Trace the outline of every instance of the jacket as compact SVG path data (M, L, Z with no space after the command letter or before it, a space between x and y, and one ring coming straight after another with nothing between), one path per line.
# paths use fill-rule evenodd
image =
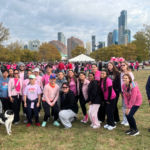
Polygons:
M70 90L69 91L66 95L65 93L65 98L63 98L64 94L62 91L60 95L61 103L61 110L66 110L70 109L71 110L75 113L77 114L78 112L78 105L76 100L75 97L74 93Z
M87 99L88 102L91 101L91 104L101 104L102 100L100 93L99 84L98 86L99 82L96 80L92 81L91 81L88 86L88 101Z
M59 63L58 68L59 70L63 70L64 68L64 64L63 63Z
M90 82L90 81L85 78L82 89L82 92L85 100L89 99L88 98L88 86ZM80 82L78 77L77 82L77 93L78 97L80 94L80 90L79 86Z
M136 106L140 106L142 103L142 96L140 91L136 82L132 82L130 85L129 91L127 91L127 86L124 84L122 85L123 95L125 102L126 107L130 109L135 105Z
M150 99L150 75L147 81L146 87L146 91L148 99L149 101Z

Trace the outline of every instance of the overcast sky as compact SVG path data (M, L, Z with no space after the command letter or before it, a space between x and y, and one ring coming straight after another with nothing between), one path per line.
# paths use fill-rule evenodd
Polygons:
M108 33L113 31L114 29L118 29L118 18L122 10L127 10L127 26L131 31L132 36L138 31L142 28L143 24L150 24L150 0L0 0L0 22L3 22L4 27L10 28L10 35L11 39L6 44L17 40L22 41L27 44L29 40L39 39L43 42L48 42L52 40L57 40L57 33L62 31L65 35L66 39L72 36L82 39L85 44L87 41L91 41L91 36L96 34L96 41L105 41L107 44L107 37Z

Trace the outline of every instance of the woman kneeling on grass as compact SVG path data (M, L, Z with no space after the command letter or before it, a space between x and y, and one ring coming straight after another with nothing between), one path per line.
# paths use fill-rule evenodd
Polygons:
M103 93L104 97L104 105L106 105L107 122L107 124L103 126L105 127L103 128L107 128L109 130L114 130L112 129L116 128L114 121L114 117L113 112L114 114L116 103L116 93L115 93L113 88L112 85L112 81L111 79L107 77L107 73L105 70L101 71L101 74L100 87Z
M69 88L69 84L66 82L65 81L62 85L62 91L63 91L60 95L61 102L61 106L60 110L59 115L60 120L65 127L65 129L68 129L72 127L72 126L71 122L74 121L78 112L78 107L76 99L74 94L73 91L72 92Z
M59 86L55 83L56 81L56 76L57 75L54 74L50 75L50 81L49 79L50 83L46 85L45 85L42 99L42 103L45 114L44 116L44 120L42 124L42 127L45 127L49 116L50 116L50 107L51 107L54 114L54 125L56 126L58 126L61 125L57 122L59 109L58 110L57 100L59 96Z
M126 74L123 76L123 80L124 84L122 86L123 94L125 102L126 108L125 114L126 114L127 119L129 123L130 129L125 132L125 133L130 135L133 136L138 135L139 133L135 120L133 116L138 109L142 103L142 96L138 87L137 83L132 81L132 77L128 74Z

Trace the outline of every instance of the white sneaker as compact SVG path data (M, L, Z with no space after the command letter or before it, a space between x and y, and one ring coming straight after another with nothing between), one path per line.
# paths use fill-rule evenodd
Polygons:
M26 113L22 114L26 117Z
M91 124L90 127L93 127L95 125Z
M102 121L99 121L99 123L102 123Z
M14 122L15 125L16 123L16 125L20 123L18 122Z
M100 128L100 126L96 126L94 124L93 128L95 128L93 129Z
M126 123L124 120L120 123L123 125Z
M125 122L124 126L129 126L129 123L127 122Z
M23 123L28 123L28 119L27 119L23 121L25 122Z
M112 129L116 128L116 126L112 127L114 126L110 126L106 129L110 130L114 130Z
M39 118L41 116L39 112Z
M108 128L110 126L107 124L103 126L105 127L103 128Z
M117 124L117 122L113 122L116 124Z

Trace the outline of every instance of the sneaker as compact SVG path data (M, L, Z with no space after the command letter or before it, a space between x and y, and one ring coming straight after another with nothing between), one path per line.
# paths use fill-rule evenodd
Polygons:
M139 134L139 131L137 130L132 130L130 134L128 135L135 136Z
M27 119L23 121L25 122L23 123L28 123L28 119Z
M117 122L113 122L116 124L117 124Z
M130 129L125 132L126 134L130 134L132 131L132 129Z
M36 123L36 126L41 126L40 123Z
M102 121L99 121L99 123L102 123Z
M110 126L107 124L103 126L105 127L103 128L108 128Z
M22 114L26 117L26 113Z
M17 124L15 125L19 124L19 122L15 122L12 124Z
M48 117L47 121L51 120L50 119L50 117Z
M112 130L117 127L115 126L108 126L107 130L108 128L108 130Z
M41 116L39 112L39 118Z
M70 129L72 127L65 127L64 130Z
M81 119L81 122L84 122L85 120L85 116L82 121Z
M46 121L43 121L42 125L40 126L45 127L46 125Z
M84 121L84 123L87 123L88 121L88 115L86 115Z
M123 125L125 126L129 126L129 123L127 122Z
M95 125L91 124L90 127L93 127Z
M100 128L100 126L96 126L94 124L93 128L95 128L93 129Z
M124 120L120 123L123 125L126 123Z
M57 126L61 126L60 125L57 121L54 121L53 125Z
M27 127L31 126L30 122L29 124L28 122Z

